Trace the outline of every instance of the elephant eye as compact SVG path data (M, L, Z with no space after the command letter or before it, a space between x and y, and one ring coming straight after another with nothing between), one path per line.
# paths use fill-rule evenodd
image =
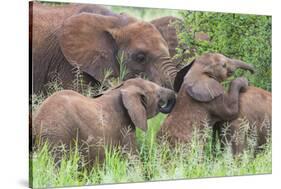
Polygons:
M146 59L146 57L145 53L141 52L140 52L136 54L135 53L134 60L139 63L143 63Z
M226 68L226 63L224 63L223 66L223 68Z

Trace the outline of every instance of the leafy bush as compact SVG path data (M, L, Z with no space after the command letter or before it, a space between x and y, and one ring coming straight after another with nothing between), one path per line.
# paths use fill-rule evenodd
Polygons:
M224 13L202 12L183 11L181 13L184 24L179 33L180 46L189 46L188 56L187 57L192 58L205 52L218 52L230 57L242 60L255 66L256 72L254 75L246 74L251 83L258 87L260 87L271 91L271 34L272 36L271 27L271 16L248 15ZM199 32L203 32L209 35L209 40L200 40L196 39L196 36ZM178 56L182 56L182 50L177 48ZM241 72L237 72L238 75L241 75ZM185 60L185 62L189 60Z

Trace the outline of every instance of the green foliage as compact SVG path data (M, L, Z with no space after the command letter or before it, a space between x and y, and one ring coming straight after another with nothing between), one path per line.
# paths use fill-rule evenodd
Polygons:
M271 90L271 38L272 34L271 29L271 16L248 15L224 13L202 12L183 11L181 13L184 23L183 27L179 33L180 44L189 46L190 50L188 53L193 57L206 52L218 52L230 57L242 60L255 66L257 72L253 75L247 74L248 79L256 86L267 90ZM210 39L209 41L203 40L199 40L195 37L198 32L202 32L207 33ZM239 71L237 75L242 75ZM181 53L180 48L177 52Z

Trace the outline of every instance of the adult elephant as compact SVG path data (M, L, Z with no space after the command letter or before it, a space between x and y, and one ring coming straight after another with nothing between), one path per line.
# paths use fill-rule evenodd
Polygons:
M62 83L64 88L71 88L73 79L75 78L74 68L78 68L82 72L85 83L93 83L104 79L106 70L111 70L111 76L116 77L120 74L120 64L117 54L123 54L123 62L127 71L124 80L141 75L143 75L150 80L163 86L171 88L177 71L176 65L171 62L168 44L173 44L168 40L172 40L159 32L158 28L163 30L163 24L160 28L148 22L140 21L126 14L116 14L102 6L74 4L70 5L61 5L56 7L34 3L33 2L31 14L30 28L32 39L30 42L32 54L33 88L32 93L36 93L44 89L45 84L53 80L53 78L59 79Z

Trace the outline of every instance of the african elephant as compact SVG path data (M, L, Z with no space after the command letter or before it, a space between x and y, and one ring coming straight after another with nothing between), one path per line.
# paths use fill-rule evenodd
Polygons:
M161 126L157 137L166 136L170 143L174 145L177 141L186 143L190 142L193 132L194 127L201 129L203 128L203 122L208 121L209 126L213 126L217 121L231 120L237 118L239 111L239 97L241 90L246 89L248 85L248 81L244 78L241 77L234 80L231 84L228 93L225 93L223 86L219 83L234 73L237 68L241 68L253 72L253 67L239 60L232 59L228 58L221 54L215 53L206 53L197 58L178 72L175 79L174 88L176 92L178 92L176 105Z
M171 62L169 51L169 45L172 38L168 38L160 33L156 26L151 23L138 20L126 14L116 14L102 6L77 4L67 5L62 5L55 7L33 3L32 6L30 27L32 39L30 43L32 51L33 93L44 90L44 85L55 78L59 78L65 88L69 89L75 77L75 68L79 68L86 84L104 81L106 71L111 70L111 76L115 77L119 76L121 72L125 73L124 80L141 75L156 83L172 89L172 84L177 71L176 65ZM121 55L126 69L120 70ZM161 26L161 30L164 30L165 24Z
M70 147L76 139L80 150L85 143L86 150L82 151L87 161L94 163L96 159L102 161L104 158L104 144L115 147L120 146L134 153L136 149L135 142L135 131L137 127L145 131L147 130L147 119L155 116L158 112L169 113L175 104L175 93L171 90L160 86L152 82L138 78L134 78L125 81L120 85L96 98L92 98L83 96L78 93L71 90L64 90L55 93L44 101L35 114L33 122L33 141L40 140L47 141L54 146L59 146L60 143Z

